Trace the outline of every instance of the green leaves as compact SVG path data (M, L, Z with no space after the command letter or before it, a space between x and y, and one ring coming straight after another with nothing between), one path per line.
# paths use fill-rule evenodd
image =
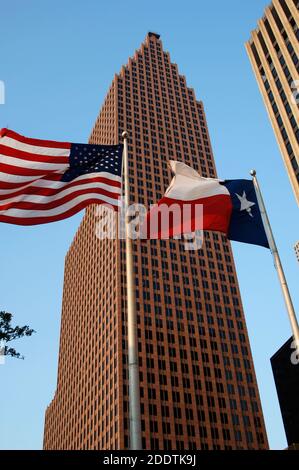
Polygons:
M25 336L30 336L36 332L27 325L21 327L17 326L13 327L11 323L13 316L10 312L0 311L0 341L3 341L5 343L21 338ZM20 359L24 359L24 357L13 348L9 348L8 346L4 346L1 351L3 355L14 357Z

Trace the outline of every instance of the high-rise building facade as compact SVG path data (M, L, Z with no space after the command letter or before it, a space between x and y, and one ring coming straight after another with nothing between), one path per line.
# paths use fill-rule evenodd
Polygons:
M294 247L296 256L299 263L299 240L295 245Z
M258 389L231 247L223 235L205 232L204 247L198 251L185 251L182 240L137 240L133 242L139 351L142 439L143 449L264 449L268 446ZM123 240L99 240L96 236L97 221L96 208L88 208L66 257L57 387L54 398L46 412L44 439L44 449L125 449L129 446L125 247ZM163 48L159 35L149 32L145 41L113 81L90 137L90 142L108 144L120 142L123 129L129 133L129 176L131 201L148 205L160 199L171 179L167 159L178 159L192 166L204 176L215 177L216 172L203 104L196 99L193 91Z
M299 79L299 48L298 44L299 34L299 0L273 0L270 6L266 8L264 16L258 23L257 29L252 32L251 39L246 44L246 48L266 107L277 139L296 199L299 205ZM266 157L270 159L271 155Z

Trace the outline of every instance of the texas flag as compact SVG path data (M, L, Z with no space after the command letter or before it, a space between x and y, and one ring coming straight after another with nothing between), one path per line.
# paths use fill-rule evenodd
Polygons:
M202 177L193 169L182 162L170 161L171 167L174 177L163 198L151 210L148 214L146 224L147 234L151 233L149 238L156 238L160 239L173 237L198 230L209 230L223 233L229 239L270 248L268 242L261 216L254 186L252 180L241 179L235 180L223 180ZM172 207L172 212L166 212ZM164 223L167 218L169 223Z

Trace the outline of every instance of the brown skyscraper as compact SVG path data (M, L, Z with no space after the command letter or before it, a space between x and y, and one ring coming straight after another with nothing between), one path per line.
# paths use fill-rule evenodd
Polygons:
M258 23L258 28L252 34L250 41L245 45L261 92L276 136L298 205L299 203L299 75L299 49L298 45L299 33L299 0L273 0L270 6L266 8L264 17Z
M134 256L138 326L143 449L267 449L267 439L230 242L218 234L206 232L203 250L185 252L183 241L134 241ZM90 207L85 215L66 258L57 390L55 396L46 413L44 449L128 449L128 392L126 326L125 254L123 241L100 240L95 236L97 220L94 207ZM203 107L171 61L157 34L149 33L140 49L114 79L91 135L90 142L109 144L119 142L124 128L129 132L129 162L131 201L149 204L159 200L171 179L167 159L178 159L194 167L204 176L216 177L216 171Z

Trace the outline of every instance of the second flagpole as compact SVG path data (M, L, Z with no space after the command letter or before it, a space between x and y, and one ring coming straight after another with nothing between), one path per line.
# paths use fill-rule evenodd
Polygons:
M127 140L128 136L127 132L123 132L122 136L124 144L123 157L125 196L125 206L126 252L126 266L127 288L127 310L128 342L129 396L129 414L130 436L130 450L142 450L141 425L140 398L139 372L138 349L137 322L135 291L135 286L133 270L133 260L132 239L130 231L130 226L129 222L128 209L130 203L129 194L128 145Z
M252 176L255 189L260 210L269 245L274 260L274 264L277 271L278 276L282 291L285 302L294 339L296 343L296 347L299 352L299 329L295 311L288 287L284 272L280 258L267 213L257 178L255 170L251 170L250 174Z

